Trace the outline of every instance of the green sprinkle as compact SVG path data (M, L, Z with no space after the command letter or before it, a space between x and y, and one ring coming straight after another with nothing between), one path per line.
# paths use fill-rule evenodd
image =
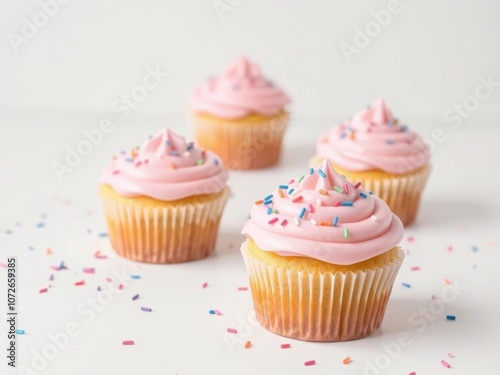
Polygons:
M302 176L298 179L298 183L300 183L304 178L304 176Z
M197 162L197 165L202 165L204 163L203 159L199 159Z
M276 214L278 213L278 210L275 208L271 211Z
M346 240L349 236L349 232L347 228L344 228L344 238L346 238Z
M342 195L344 192L345 191L341 188L337 186L334 186L333 189L337 192L341 193Z

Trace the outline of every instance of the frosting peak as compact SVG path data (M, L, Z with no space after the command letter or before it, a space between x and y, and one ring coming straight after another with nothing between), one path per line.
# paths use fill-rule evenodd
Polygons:
M272 251L284 256L304 256L335 264L352 264L374 257L396 246L403 238L403 227L401 222L381 199L362 189L358 184L354 185L334 171L330 163L326 159L316 168L311 168L307 174L296 181L292 180L287 184L281 184L270 194L255 203L251 210L251 217L244 226L242 233L251 238L263 250Z
M197 113L206 113L229 119L240 118L252 114L258 114L266 116L272 116L283 110L286 104L290 102L286 94L263 76L258 66L245 57L239 57L217 77L210 79L195 90L191 100L191 109Z
M138 148L134 148L127 152L123 151L111 160L101 173L101 182L108 184L118 193L126 197L143 196L148 196L156 199L170 201L201 194L214 194L223 190L226 185L228 175L218 157L209 151L203 151L195 147L193 143L187 143L184 137L178 135L166 128L148 139Z

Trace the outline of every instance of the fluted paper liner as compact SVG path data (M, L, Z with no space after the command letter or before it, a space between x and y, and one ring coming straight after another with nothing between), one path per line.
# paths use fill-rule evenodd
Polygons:
M217 153L223 162L226 168L236 170L265 168L275 165L278 161L280 156L283 137L289 117L287 113L283 113L263 122L247 122L229 121L210 119L199 116L193 115L192 120L196 141L199 146Z
M247 249L247 242L244 242L241 249L249 277L255 311L259 323L266 329L274 333L291 338L312 341L345 341L365 337L380 327L395 278L404 258L404 253L400 248L398 259L382 267L377 267L365 271L349 272L324 273L278 267L263 262L250 254Z
M219 196L214 199L203 200L203 197L193 203L175 204L142 205L129 198L125 204L106 197L101 194L101 200L108 227L109 237L113 248L121 256L131 260L149 263L176 263L194 260L206 257L213 253L221 216L230 191L227 187Z

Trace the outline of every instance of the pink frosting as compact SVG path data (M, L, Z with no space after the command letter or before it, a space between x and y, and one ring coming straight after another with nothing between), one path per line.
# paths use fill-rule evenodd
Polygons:
M143 143L140 148L135 148L128 152L123 151L119 156L113 158L106 166L101 174L101 182L109 185L118 193L126 197L146 196L165 201L175 200L195 195L218 193L225 188L228 175L221 162L215 154L208 151L203 151L197 148L191 143L186 143L185 138L165 129Z
M284 92L262 76L259 67L245 57L240 57L227 68L222 74L215 78L209 80L196 89L191 99L191 111L198 113L206 113L215 115L223 118L232 119L240 118L254 113L267 116L271 116L283 110L285 105L291 101Z
M330 130L321 136L317 144L317 154L322 158L327 158L340 167L353 171L381 170L390 173L402 174L410 172L429 163L430 155L428 147L423 143L422 138L395 119L383 100L377 100L372 105L353 116L352 119L341 125Z
M304 256L335 264L344 265L356 263L384 253L398 244L403 239L403 226L400 220L381 199L360 188L356 187L334 171L326 158L317 169L311 168L308 174L299 182L293 180L284 185L279 185L262 203L256 202L251 210L251 216L241 232L253 240L260 248L284 256ZM284 194L282 198L278 189Z

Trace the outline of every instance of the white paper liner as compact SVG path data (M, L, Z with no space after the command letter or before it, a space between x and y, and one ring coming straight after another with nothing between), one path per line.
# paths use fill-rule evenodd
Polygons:
M221 216L229 194L229 188L226 188L220 196L216 198L190 204L148 206L144 206L131 199L125 204L100 196L109 231L109 235L112 246L119 255L131 260L150 263L176 263L199 259L209 256L214 250Z
M380 327L395 278L404 258L404 253L400 248L398 258L392 263L366 271L326 273L300 271L278 267L264 263L250 254L247 249L248 241L242 244L241 250L249 276L254 306L259 323L266 329L274 333L287 337L311 341L345 341L365 337Z
M222 160L226 168L235 170L242 169L253 169L269 167L276 164L279 159L281 151L282 141L289 117L287 113L270 118L268 121L257 123L243 123L227 122L223 120L211 120L193 115L191 121L196 139L197 143L200 147L208 149L216 153Z

